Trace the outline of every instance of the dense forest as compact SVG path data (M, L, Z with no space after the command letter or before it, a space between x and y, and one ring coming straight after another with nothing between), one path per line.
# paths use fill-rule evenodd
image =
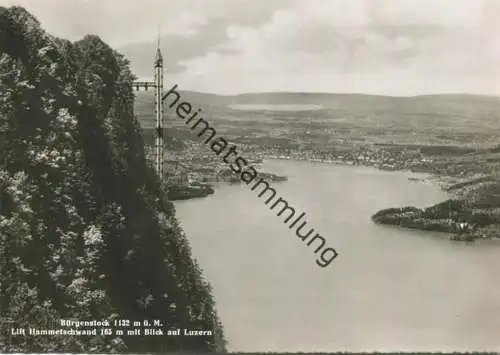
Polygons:
M446 200L423 209L410 206L384 209L379 211L372 216L372 220L377 223L399 226L403 227L451 233L452 240L471 242L482 239L498 239L500 234L500 181L498 176L492 175L471 180L454 185L450 190L462 190L456 198Z
M44 32L38 20L21 7L0 8L0 352L107 352L224 351L225 343L210 287L192 256L189 244L175 217L175 209L165 196L158 178L146 162L141 128L134 114L134 95L131 83L134 79L126 59L96 36L88 36L76 42L56 38ZM92 320L117 319L144 320L160 319L171 328L212 330L213 336L120 336L9 336L10 327L49 329L59 328L59 319Z

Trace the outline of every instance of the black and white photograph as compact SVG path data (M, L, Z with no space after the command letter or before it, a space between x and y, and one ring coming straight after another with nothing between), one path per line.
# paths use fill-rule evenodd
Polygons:
M500 0L0 0L0 353L416 353L500 353Z

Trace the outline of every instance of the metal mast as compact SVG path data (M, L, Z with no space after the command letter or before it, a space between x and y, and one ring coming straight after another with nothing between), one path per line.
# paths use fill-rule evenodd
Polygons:
M160 32L158 32L158 39L156 55L154 63L155 102L156 126L156 171L161 181L163 181L164 175L164 171L163 167L164 161L164 119L163 115L164 111L163 106L163 81L164 75L163 64L163 60L160 48Z

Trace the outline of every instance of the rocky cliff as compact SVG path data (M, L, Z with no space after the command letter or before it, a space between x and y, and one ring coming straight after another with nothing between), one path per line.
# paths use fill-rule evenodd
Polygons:
M133 113L134 94L130 84L134 78L129 69L127 60L94 35L74 43L48 35L33 16L20 7L0 8L0 317L0 352L77 352L144 351L151 352L224 350L223 336L210 287L192 257L188 241L177 223L173 206L164 196L158 179L146 163L140 127ZM197 337L153 336L12 336L9 328L58 329L60 319L89 320L119 319L138 320L160 320L171 328L211 330L214 335Z

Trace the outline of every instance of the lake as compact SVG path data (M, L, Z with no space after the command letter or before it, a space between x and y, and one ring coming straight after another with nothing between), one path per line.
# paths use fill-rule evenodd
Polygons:
M413 174L401 172L385 172L370 168L284 160L272 160L264 162L263 169L288 176L289 181L271 184L292 206L307 213L308 224L327 239L327 244L335 248L340 255L326 268L318 267L314 254L257 195L244 185L219 185L214 196L201 199L176 202L177 215L191 242L193 253L213 287L219 313L231 351L416 351L500 351L500 244L485 242L469 245L449 241L446 234L401 229L373 224L369 217L379 209L407 205L423 207L446 199L446 194L430 183L407 180Z

